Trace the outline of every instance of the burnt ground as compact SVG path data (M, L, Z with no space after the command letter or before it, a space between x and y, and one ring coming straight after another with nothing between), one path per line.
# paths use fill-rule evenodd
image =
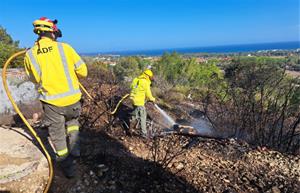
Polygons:
M66 179L59 168L55 163L55 174L50 192L55 193L94 193L109 192L113 193L168 192L172 193L181 192L271 192L275 193L284 192L299 192L300 186L300 156L283 154L263 147L255 147L235 139L212 139L171 134L144 140L137 135L128 136L117 117L107 113L112 110L116 103L117 99L125 94L127 90L121 90L119 86L112 81L106 82L101 80L109 80L110 77L104 77L100 74L93 74L85 82L85 86L97 102L95 103L85 98L83 104L83 109L81 117L81 141L82 155L77 161L77 177L73 179ZM190 118L190 113L185 109L192 109L183 102L175 102L168 105L161 105L172 117L183 122ZM117 113L118 117L124 119L129 110L127 106L122 106L119 111L127 113ZM159 122L153 109L147 107L154 121ZM197 108L195 112L202 112ZM42 133L46 132L37 130Z
M116 103L115 96L121 96L127 91L121 91L117 85L96 82L91 81L87 87L97 102L97 104L87 100L84 101L82 119L82 155L78 163L78 177L74 179L66 179L57 168L51 192L61 192L76 193L86 192L90 193L111 192L121 193L130 192L226 192L298 192L300 188L300 156L287 155L262 147L254 147L242 141L234 139L219 139L221 140L175 135L167 135L146 140L141 138L137 135L129 136L116 118L105 112L110 111ZM175 111L164 106L173 117L181 120L188 119L190 115L183 109L191 107L178 106ZM128 109L126 105L120 109L126 112ZM118 117L125 118L124 113L119 113ZM155 115L152 120L157 121Z
M108 132L83 132L83 154L78 164L78 169L79 177L71 180L64 178L62 174L56 175L52 187L52 192L298 192L300 185L300 170L299 165L300 161L299 157L287 155L283 155L275 151L257 148L251 148L248 144L231 139L222 140L202 139L190 139L189 137L172 135L150 140L145 140L138 137L116 136L109 133Z

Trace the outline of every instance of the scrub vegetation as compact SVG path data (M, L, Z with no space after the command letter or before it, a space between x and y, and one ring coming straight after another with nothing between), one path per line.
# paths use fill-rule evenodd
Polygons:
M0 68L4 67L3 66L5 61L13 54L19 51L20 51L19 45L19 41L14 41L10 35L8 34L4 28L0 26ZM15 67L22 66L22 58L21 60L20 58L13 62L11 67Z
M88 100L84 95L82 113L80 117L81 129L81 156L77 163L78 169L78 178L71 180L65 178L59 167L55 166L55 175L50 192L66 192L70 193L91 192L199 192L298 192L300 175L299 160L299 149L300 95L299 78L291 77L286 73L288 58L264 56L253 56L253 57L234 55L224 61L218 56L211 57L205 56L206 60L197 60L197 56L183 55L176 53L165 53L164 55L153 60L139 56L120 57L114 65L97 60L93 57L83 57L89 68L89 76L81 82L96 101ZM210 120L218 136L233 137L224 139L213 139L169 134L146 140L139 137L126 135L119 119L109 113L122 96L129 91L130 81L150 65L155 75L152 88L160 106L177 121L184 119L198 118L204 115ZM18 43L13 41L2 27L0 45L11 49L9 53L1 49L1 65L10 55L18 50ZM151 108L151 104L146 104L150 120L156 121L160 118ZM47 141L47 131L42 128L36 128L43 141ZM119 111L130 113L125 103ZM35 184L25 182L26 189ZM22 65L22 58L13 65Z
M209 118L213 125L218 131L231 134L231 136L243 139L256 145L264 145L281 151L294 153L299 152L300 139L300 82L299 78L287 75L286 70L291 68L298 69L300 59L298 55L292 55L289 57L247 56L231 55L230 60L220 60L219 57L209 57L204 61L197 61L197 58L189 55L181 55L175 52L173 53L166 53L155 60L150 60L146 58L135 56L121 57L113 67L109 65L91 58L85 58L86 61L93 70L106 72L107 76L102 78L113 79L114 83L120 85L125 88L129 88L129 85L132 79L137 76L146 68L151 66L155 76L155 80L152 85L154 94L159 98L161 104L170 107L169 102L174 101L178 103L186 101L203 106L204 114ZM14 41L4 28L0 27L0 64L3 65L10 55L20 50L18 41ZM12 64L15 67L21 66L23 62L21 57Z
M161 103L167 105L171 101L176 101L179 103L185 101L201 104L205 115L209 118L216 130L236 138L243 139L253 144L265 146L285 152L295 153L299 151L300 138L300 82L299 78L289 76L286 72L287 63L291 60L283 58L274 58L266 56L234 56L230 61L222 62L213 58L203 62L197 62L196 58L192 57L185 57L174 52L175 53L166 53L156 61L150 62L139 57L122 57L113 69L118 81L124 85L129 84L131 79L141 73L144 68L151 65L155 75L155 80L153 84L154 93L161 99Z

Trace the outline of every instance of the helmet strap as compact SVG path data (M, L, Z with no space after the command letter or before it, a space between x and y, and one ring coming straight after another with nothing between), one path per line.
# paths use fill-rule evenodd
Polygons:
M53 33L55 37L55 39L62 37L62 33L60 29L56 29L58 30L53 32Z

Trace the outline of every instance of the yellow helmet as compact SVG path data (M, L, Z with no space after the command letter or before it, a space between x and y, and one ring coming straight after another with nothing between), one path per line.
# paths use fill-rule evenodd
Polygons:
M150 69L146 69L143 73L150 77L151 79L153 77L153 73Z
M55 22L54 22L49 19L45 17L43 17L39 19L34 21L33 23L34 29L34 33L39 34L42 32L53 32L57 30L57 28L55 24Z

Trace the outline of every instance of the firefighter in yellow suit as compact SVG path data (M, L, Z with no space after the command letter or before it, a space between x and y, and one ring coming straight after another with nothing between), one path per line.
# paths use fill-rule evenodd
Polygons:
M140 123L142 133L142 137L147 138L148 138L148 132L146 126L146 118L147 116L145 106L145 101L146 99L152 102L155 102L155 98L153 96L150 88L151 84L151 80L153 80L153 73L150 69L146 69L141 75L133 80L131 85L131 89L130 98L132 101L134 108L134 110L132 116L132 120L138 120Z
M71 46L65 43L57 42L56 39L61 36L61 32L56 26L57 20L52 21L47 18L43 17L33 22L34 32L39 36L33 47L26 52L24 61L26 71L32 81L38 85L39 99L42 102L44 111L44 120L45 124L48 128L50 139L54 146L54 150L56 153L56 160L61 163L62 168L66 176L71 178L75 176L75 158L80 156L79 137L79 124L78 119L80 115L81 107L80 100L82 95L79 86L78 77L87 77L87 68L85 63Z

